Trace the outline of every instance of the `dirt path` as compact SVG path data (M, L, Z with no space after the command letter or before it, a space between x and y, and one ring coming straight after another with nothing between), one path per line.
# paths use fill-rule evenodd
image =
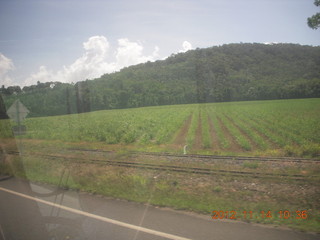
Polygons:
M212 142L212 149L215 150L220 150L221 148L221 144L219 143L217 133L216 134L215 129L211 118L208 116L209 127L210 129L210 134Z
M173 145L180 146L180 147L185 145L186 143L186 138L192 119L192 113L185 122L182 127L179 131L179 132L175 138L174 142L173 140Z
M192 148L198 150L199 150L203 149L202 136L202 122L201 113L199 112L198 126L197 127L194 143Z

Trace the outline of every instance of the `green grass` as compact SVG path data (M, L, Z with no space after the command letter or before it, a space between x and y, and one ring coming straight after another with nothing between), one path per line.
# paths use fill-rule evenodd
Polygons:
M209 124L207 111L206 106L201 112L202 130L202 137L203 147L204 149L208 149L212 147L212 142L210 134L210 129Z
M212 121L213 125L213 127L217 135L218 139L219 145L222 146L222 149L228 149L230 145L230 143L227 138L226 138L224 133L220 126L219 122L217 118L217 115L214 110L212 110L208 112L208 114Z
M195 110L192 115L192 118L190 126L187 133L186 142L189 148L191 148L193 145L195 140L196 132L198 126L199 116L198 109L195 109Z
M245 161L243 164L243 165L245 168L256 169L260 166L259 165L258 161L251 162Z
M243 121L239 119L236 119L235 122L236 122L238 127L244 131L252 140L254 143L258 145L259 150L263 150L262 151L267 149L271 147L270 146L268 142L254 129L252 128L248 122L249 121Z
M3 139L8 138L12 138L13 136L12 129L13 123L11 121L6 119L7 120L0 120L0 140Z
M237 143L241 146L244 151L250 151L252 148L250 143L247 137L241 133L241 131L231 122L229 118L228 118L224 115L220 115L222 121L228 130L235 139Z

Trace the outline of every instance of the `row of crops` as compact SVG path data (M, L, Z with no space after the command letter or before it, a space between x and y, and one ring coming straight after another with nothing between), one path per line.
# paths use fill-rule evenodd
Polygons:
M319 148L320 140L320 99L301 99L299 100L282 100L201 104L167 106L130 109L101 111L89 113L41 118L31 118L26 120L28 133L23 137L37 139L48 139L68 141L79 141L102 142L109 144L161 145L175 146L187 144L190 149L199 150L239 152L258 151L264 151L272 149L282 149L287 147L312 146Z

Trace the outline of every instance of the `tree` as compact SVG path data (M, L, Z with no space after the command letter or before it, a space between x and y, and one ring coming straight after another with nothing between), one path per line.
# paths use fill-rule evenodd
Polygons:
M66 102L67 106L67 114L71 114L71 110L70 97L70 93L69 86L67 86L66 89L66 100L67 104Z
M7 119L9 118L6 112L6 108L1 94L0 95L0 119Z
M29 116L33 117L59 115L70 113L77 113L108 109L189 103L199 103L229 101L311 97L320 97L320 47L304 46L293 44L274 44L270 45L254 43L228 44L204 49L200 49L177 54L165 60L146 64L141 64L124 69L119 72L105 75L98 79L78 83L74 85L54 82L41 83L27 87L23 87L23 92L18 86L6 87L0 85L0 92L7 107L11 105L17 98L21 98L31 111Z
M311 17L308 18L308 26L313 29L318 29L320 26L320 13L317 13ZM320 0L315 0L314 3L314 5L318 6L319 8L320 4Z
M75 85L76 94L77 112L79 113L90 112L91 107L90 106L90 93L88 81L86 80L87 81L79 82Z

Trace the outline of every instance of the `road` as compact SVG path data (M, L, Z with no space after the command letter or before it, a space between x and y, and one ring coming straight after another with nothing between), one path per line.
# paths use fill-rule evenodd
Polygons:
M315 240L320 238L319 234L310 234L284 229L228 220L212 220L210 216L195 214L167 209L94 195L85 193L60 189L48 185L32 183L27 181L11 178L0 181L0 240L15 239L31 240L44 239L86 239L135 240L157 240L164 239L185 240L189 239L210 240L248 240L252 239L267 240Z

